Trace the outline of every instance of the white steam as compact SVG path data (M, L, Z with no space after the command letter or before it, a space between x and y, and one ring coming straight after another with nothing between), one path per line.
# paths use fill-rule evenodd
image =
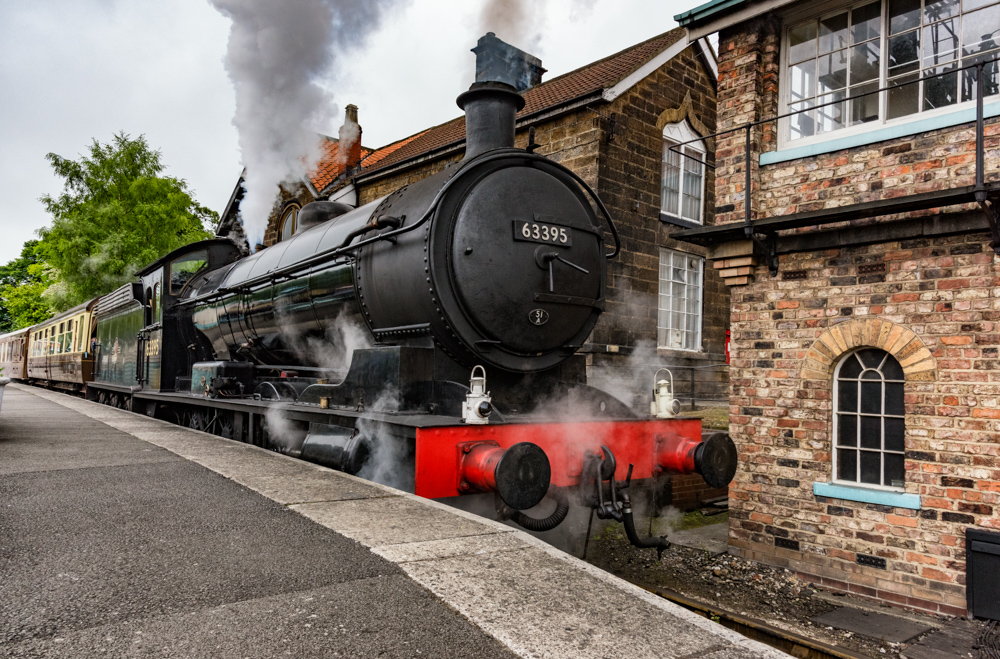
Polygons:
M360 45L378 28L383 10L397 0L369 0L359 3L342 0L210 0L214 7L233 21L224 65L236 90L236 114L233 121L238 130L245 175L246 193L240 205L240 212L251 246L262 241L267 221L278 198L280 183L299 181L314 168L320 154L318 137L314 129L325 127L338 114L337 105L317 81L336 77L336 58L344 52Z
M339 144L337 158L338 162L341 166L348 164L348 160L352 145L360 141L361 135L361 130L360 125L348 116L339 130L338 136Z

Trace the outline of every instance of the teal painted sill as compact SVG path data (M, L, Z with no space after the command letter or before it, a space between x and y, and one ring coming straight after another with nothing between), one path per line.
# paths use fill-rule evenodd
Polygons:
M846 500L890 506L917 510L921 510L921 499L920 495L829 483L814 483L813 490L815 495Z
M760 154L760 165L764 166L866 145L976 121L976 110L972 107L952 113L927 118L834 139L809 145ZM984 118L1000 116L1000 101L984 105Z

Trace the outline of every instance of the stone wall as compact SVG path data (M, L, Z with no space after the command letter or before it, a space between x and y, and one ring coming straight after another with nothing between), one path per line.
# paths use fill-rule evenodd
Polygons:
M786 281L762 277L750 285L733 289L731 433L739 448L740 469L731 488L731 547L744 556L784 565L828 586L929 611L957 615L965 613L965 526L1000 528L1000 444L1000 262L988 247L986 234L975 234L893 242L787 255L781 259L782 270L806 271L805 280ZM812 483L831 481L833 368L840 357L861 346L877 346L896 356L905 370L906 492L921 495L920 511L814 496ZM886 570L856 564L859 553L887 559ZM858 267L884 264L885 274L861 275Z

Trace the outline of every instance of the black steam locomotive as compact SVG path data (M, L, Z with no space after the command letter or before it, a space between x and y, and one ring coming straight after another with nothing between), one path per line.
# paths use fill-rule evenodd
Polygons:
M362 472L390 447L401 485L427 497L448 497L477 492L497 492L507 516L536 531L554 527L565 517L568 491L604 517L620 519L636 544L663 547L664 541L637 538L626 488L630 479L649 479L661 473L701 473L714 488L730 482L736 469L735 447L724 433L703 441L699 420L641 418L612 396L586 385L581 357L574 356L596 324L604 303L607 260L616 256L620 244L610 215L592 190L572 171L540 155L514 148L515 115L525 102L511 84L479 81L457 99L467 116L467 152L461 162L360 208L318 201L301 210L299 234L245 258L229 239L214 239L183 247L138 272L139 281L99 299L95 308L94 377L85 390L90 398L235 439L282 450L345 472ZM520 512L539 503L548 493L557 500L557 511L544 520ZM352 326L364 328L363 345L354 347L348 335Z

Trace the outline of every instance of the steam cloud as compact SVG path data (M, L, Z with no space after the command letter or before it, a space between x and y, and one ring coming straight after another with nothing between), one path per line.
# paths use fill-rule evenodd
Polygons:
M315 166L320 154L318 136L312 127L326 126L339 112L330 95L317 82L323 78L336 78L336 56L364 43L365 39L379 27L382 13L397 0L370 0L360 3L343 0L210 0L216 9L233 21L225 63L236 92L236 114L233 121L238 130L245 175L246 194L241 203L240 212L251 246L262 241L267 220L275 205L281 183L299 181Z

